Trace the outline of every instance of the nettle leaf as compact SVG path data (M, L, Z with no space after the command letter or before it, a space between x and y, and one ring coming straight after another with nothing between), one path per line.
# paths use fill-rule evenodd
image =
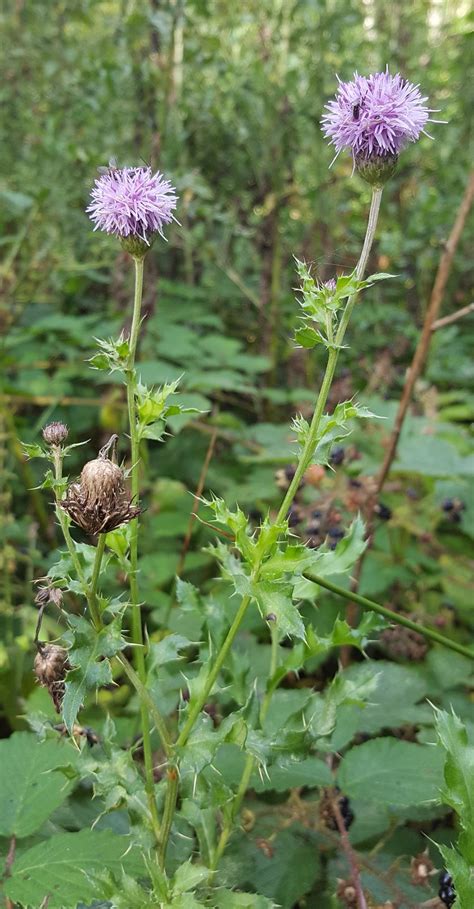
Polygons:
M68 620L71 630L66 636L71 645L67 656L72 667L66 678L66 688L62 706L62 713L67 729L71 731L88 691L112 683L112 674L109 659L126 647L126 642L121 633L122 616L118 616L108 625L97 632L88 621L82 617L70 615Z
M50 909L75 909L79 902L89 903L105 895L101 880L105 867L110 873L120 875L123 869L138 876L144 872L143 862L140 856L130 849L130 843L123 835L119 836L110 831L95 832L91 830L83 830L79 832L55 835L22 853L12 866L11 875L5 883L5 892L12 901L26 907L37 907L44 901Z
M292 598L292 587L275 581L261 581L252 584L252 593L258 605L262 618L273 623L278 633L279 640L288 636L304 639L305 635L305 628L297 607Z
M439 740L445 751L444 786L441 793L442 801L452 807L458 816L461 830L458 842L458 848L463 858L474 867L474 793L473 789L474 771L474 746L469 743L466 727L455 714L436 709L436 727Z
M351 798L378 802L382 805L404 808L429 803L433 804L439 801L439 791L442 785L444 756L441 750L425 745L421 745L398 740L393 738L379 738L354 747L344 756L338 769L337 780L339 787Z
M47 819L67 798L73 785L58 768L76 767L77 752L69 743L62 740L48 740L41 742L30 732L15 732L7 739L0 742L0 835L7 837L15 836L19 838L30 835L40 828Z

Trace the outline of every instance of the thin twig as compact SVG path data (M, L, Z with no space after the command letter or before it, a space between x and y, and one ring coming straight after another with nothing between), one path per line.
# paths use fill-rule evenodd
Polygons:
M176 572L177 577L180 577L183 570L185 561L191 538L194 524L197 514L209 467L214 451L215 444L217 436L217 430L214 428L208 447L199 478L194 495L194 499L184 540Z
M367 904L362 887L359 868L357 858L350 842L339 805L339 794L335 792L332 801L332 808L340 836L341 845L346 855L351 871L351 881L357 894L357 905L358 909L367 909Z
M474 302L471 303L452 314L436 320L431 327L432 332L451 324L468 315L474 311Z

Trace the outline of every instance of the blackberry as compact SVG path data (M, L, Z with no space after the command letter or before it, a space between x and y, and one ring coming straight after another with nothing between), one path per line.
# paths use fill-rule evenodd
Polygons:
M440 873L439 882L439 888L438 895L440 899L445 905L449 909L453 906L456 900L456 893L451 876L448 871L444 870Z
M337 466L343 463L345 456L345 451L344 447L340 446L335 446L332 450L330 454L330 463L335 466Z
M334 797L334 790L323 790L322 796L319 807L319 813L322 820L326 827L331 830L337 831L338 827L333 807ZM340 794L340 789L336 787L337 800L342 819L343 819L345 829L348 830L353 822L355 817L350 805L348 797L344 795Z
M287 518L289 526L293 527L297 526L301 519L299 511L293 507L289 510Z
M354 814L350 806L349 798L346 796L342 796L339 800L339 806L342 817L344 821L344 825L346 830L348 831L354 820Z
M452 511L455 507L455 503L453 499L448 498L443 501L442 506L442 510L446 512L448 512Z
M338 540L343 538L345 534L344 530L339 527L335 526L328 529L328 533L329 537L333 539Z
M390 520L392 516L392 510L388 506L381 502L378 502L374 509L375 513L379 516L381 520Z

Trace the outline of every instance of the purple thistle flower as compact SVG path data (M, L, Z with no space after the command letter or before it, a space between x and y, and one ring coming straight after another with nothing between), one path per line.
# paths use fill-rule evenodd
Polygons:
M178 198L172 185L158 170L154 175L150 167L111 168L96 180L91 193L91 203L86 210L95 226L94 230L99 229L122 238L138 239L150 245L150 235L158 233L163 237L163 226L175 220L173 214Z
M326 112L322 118L322 127L325 135L335 147L337 156L343 148L350 148L354 159L368 161L383 158L395 158L409 141L416 141L421 133L427 134L424 128L429 121L431 110L426 107L427 98L421 96L418 85L412 84L398 74L391 76L387 68L385 72L373 74L368 77L360 76L356 73L352 82L340 82L336 97L326 105Z

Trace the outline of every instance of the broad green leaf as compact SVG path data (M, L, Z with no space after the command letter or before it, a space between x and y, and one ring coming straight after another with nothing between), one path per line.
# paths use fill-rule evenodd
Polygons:
M39 741L33 734L26 732L16 732L9 738L0 742L0 835L8 837L14 835L18 838L29 836L42 826L49 816L65 801L71 790L71 784L58 768L76 764L77 755L74 748L67 742L53 740Z
M76 909L77 902L89 903L103 895L100 883L100 877L105 869L112 874L121 874L122 869L139 874L143 871L142 860L129 850L130 844L127 838L115 834L110 831L95 832L90 830L83 830L79 832L55 835L24 852L13 864L11 874L5 886L7 897L25 907L37 908L48 897L48 909Z
M337 779L339 787L350 797L378 801L383 805L401 808L437 801L442 783L444 756L440 750L426 745L420 745L391 738L379 738L354 747L345 755L338 770Z
M277 909L277 904L272 900L260 895L220 889L219 892L219 909Z

